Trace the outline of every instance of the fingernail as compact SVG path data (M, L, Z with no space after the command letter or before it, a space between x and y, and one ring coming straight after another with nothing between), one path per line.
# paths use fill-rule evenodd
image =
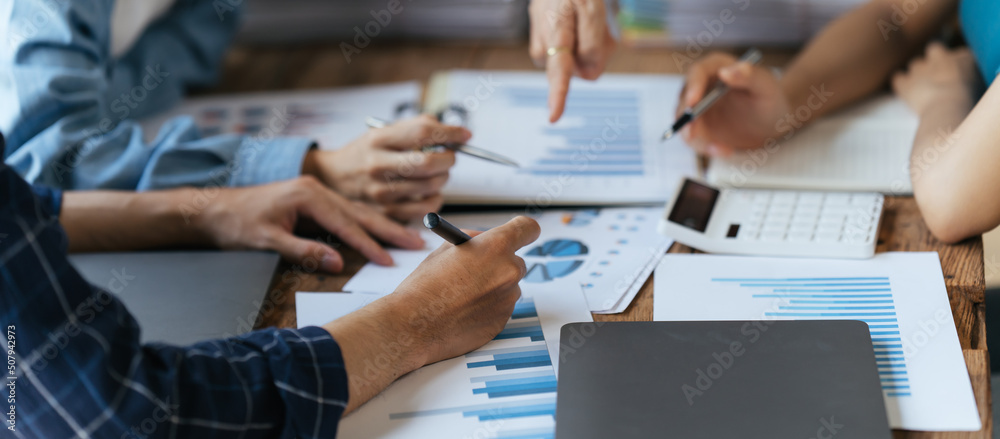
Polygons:
M721 150L717 145L713 144L709 144L706 149L709 155L713 156L717 156L721 155L722 151Z
M323 256L321 263L322 269L328 272L339 272L343 268L341 259L339 256L332 253L328 253Z
M472 135L471 131L470 131L467 129L463 129L463 142L468 140L471 139Z
M690 127L686 125L682 128L680 132L682 137L685 141L685 142L689 142L693 139L691 139Z
M425 241L422 237L420 231L415 229L407 228L406 230L409 235L414 238L414 242L422 246L426 245Z
M693 102L691 101L696 101L697 97L697 96L694 90L689 90L685 99L687 103Z

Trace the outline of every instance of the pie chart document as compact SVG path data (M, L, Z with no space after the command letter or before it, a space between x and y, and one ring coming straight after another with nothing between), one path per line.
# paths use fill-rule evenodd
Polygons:
M522 292L527 295L539 292L582 292L592 313L615 313L623 311L633 299L673 241L657 233L655 228L661 207L626 207L617 208L570 210L550 210L533 216L541 225L541 235L537 241L521 249L517 254L525 260L527 272L521 283ZM344 286L345 291L390 293L444 240L424 229L422 235L428 244L423 250L389 250L396 264L390 268L368 263ZM494 213L448 214L446 219L462 229L487 230L526 212L511 211Z

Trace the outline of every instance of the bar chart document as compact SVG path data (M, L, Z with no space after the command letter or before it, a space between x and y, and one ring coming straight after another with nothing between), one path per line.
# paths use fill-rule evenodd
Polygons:
M678 94L682 86L682 77L663 75L605 75L595 83L574 78L562 120L549 125L547 102L549 88L544 73L527 72L459 71L440 73L433 78L426 102L431 109L450 108L465 115L465 124L474 133L470 144L505 155L520 163L520 169L502 166L460 154L443 192L449 204L512 204L538 206L577 204L609 204L663 202L670 197L681 177L696 175L696 156L679 138L662 144L659 136L673 121Z
M937 253L929 252L881 253L868 260L797 259L696 255L667 255L656 270L654 297L654 321L726 320L758 320L744 327L747 349L767 333L768 324L775 320L859 320L868 323L890 424L895 429L926 431L976 431L981 429L981 423L957 333Z
M553 343L547 346L545 326L557 328L574 321L590 322L591 318L579 291L522 298L502 332L481 348L465 355L426 366L405 376L341 421L338 439L381 437L415 439L422 438L553 438L555 425L556 375L550 350Z
M570 210L548 210L532 216L541 226L540 239L516 252L525 260L527 272L520 284L523 291L583 291L592 312L601 313L618 313L626 309L643 285L673 241L656 232L657 219L662 209L658 207L627 207L617 208ZM343 287L348 291L393 291L444 240L425 230L422 235L428 245L423 250L389 249L396 265L389 267L368 263ZM511 212L458 214L448 214L447 219L458 227L483 231L502 224L525 211Z

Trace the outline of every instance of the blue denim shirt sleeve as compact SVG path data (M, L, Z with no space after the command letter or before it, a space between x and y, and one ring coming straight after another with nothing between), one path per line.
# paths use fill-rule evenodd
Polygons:
M166 15L151 25L128 52L114 60L110 54L110 18L114 0L20 0L10 4L10 13L0 17L8 32L0 36L0 126L8 141L5 161L29 182L65 189L89 189L98 188L146 190L182 186L244 186L288 179L299 175L303 158L312 144L311 139L231 135L203 138L190 117L179 117L165 123L155 136L147 136L134 120L174 106L188 88L210 85L217 75L219 63L238 26L240 9L216 8L218 2L179 0Z

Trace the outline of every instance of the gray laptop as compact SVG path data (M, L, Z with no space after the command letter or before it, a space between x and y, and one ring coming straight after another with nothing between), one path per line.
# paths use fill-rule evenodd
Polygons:
M776 321L752 322L732 321L728 322L637 322L568 324L562 328L556 423L556 439L615 438L730 438L753 439L860 438L891 438L868 325L859 321Z
M138 321L142 329L142 342L164 342L172 344L185 345L204 340L238 335L251 330L266 294L279 259L278 254L267 252L180 251L175 252L94 253L70 255L70 261L88 281L116 294Z

